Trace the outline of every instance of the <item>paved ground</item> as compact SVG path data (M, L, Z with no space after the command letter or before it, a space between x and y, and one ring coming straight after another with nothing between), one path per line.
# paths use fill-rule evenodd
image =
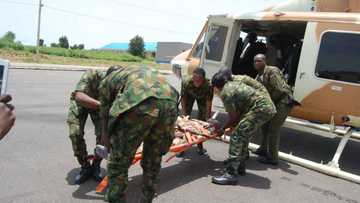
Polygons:
M0 142L0 188L0 202L102 202L103 197L94 193L96 182L90 181L80 186L73 184L73 179L79 169L72 154L70 142L67 136L67 127L65 123L69 95L71 90L80 76L81 72L64 71L11 70L9 79L8 92L13 94L17 117L16 125L9 135ZM161 181L159 189L159 195L153 202L208 202L312 202L360 202L360 185L324 175L295 165L282 162L278 168L265 166L256 162L256 157L252 156L248 163L248 175L240 180L238 186L220 186L211 184L211 177L220 173L222 166L222 162L226 157L228 145L214 141L205 144L210 156L199 157L193 150L187 153L184 159L175 159L169 163L164 163L161 172ZM329 161L338 141L314 136L286 129L283 129L281 151L292 151L297 155L316 161ZM353 141L347 146L342 162L345 170L360 174L360 144ZM128 195L129 202L137 202L141 186L141 170L139 166L131 167ZM86 130L89 149L94 148L93 131L90 124ZM170 80L176 83L174 77L168 76ZM104 161L103 167L107 166Z

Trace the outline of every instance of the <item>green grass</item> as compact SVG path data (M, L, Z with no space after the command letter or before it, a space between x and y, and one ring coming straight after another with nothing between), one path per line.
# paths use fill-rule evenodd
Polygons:
M62 64L76 65L93 66L108 66L117 64L118 65L133 65L144 64L149 65L155 68L165 69L170 67L167 65L162 65L156 64L154 58L148 54L145 58L134 56L126 52L106 50L84 50L74 49L76 50L53 47L40 47L40 54L38 57L36 54L36 47L32 46L25 46L18 42L12 42L5 39L0 39L0 58L8 59L8 60L16 62L37 63Z
M47 47L41 47L39 51L42 54L55 56L70 57L76 58L91 59L109 60L125 62L140 62L144 60L147 60L136 56L134 56L128 53L122 52L109 51L99 50L74 50L61 48ZM32 53L36 53L36 51L35 47L25 47L25 51L31 52Z
M148 60L153 62L154 58L147 56L146 58L142 58L137 56L134 56L126 52L115 51L107 50L88 50L72 49L68 49L57 47L40 47L39 52L41 54L55 56L68 57L88 59L110 60L114 61L129 62L140 62ZM28 52L34 54L36 53L36 47L32 46L25 46L18 42L13 42L3 38L0 38L0 49Z

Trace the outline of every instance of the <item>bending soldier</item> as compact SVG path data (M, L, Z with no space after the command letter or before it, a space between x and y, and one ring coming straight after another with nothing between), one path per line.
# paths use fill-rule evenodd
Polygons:
M169 149L172 143L174 136L175 122L178 114L177 103L179 95L177 91L167 83L166 79L156 71L144 67L142 68L122 68L109 74L102 83L100 90L101 112L103 131L103 136L108 137L111 149L108 165L109 186L106 196L109 202L126 202L125 192L128 184L128 170L131 165L136 152L141 143L143 142L143 147L141 165L143 169L143 191L142 202L151 202L154 197L156 185L158 181L158 176L161 166L161 158Z
M245 163L249 139L258 129L275 115L276 111L275 107L270 98L259 91L243 83L232 81L232 78L227 74L221 71L213 75L212 84L214 88L214 93L220 97L224 104L225 109L229 116L227 121L223 127L217 129L217 133L221 134L228 128L236 126L230 136L229 156L226 162L226 169L224 174L217 177L213 177L212 182L217 184L226 185L236 184L238 175L245 175Z
M200 68L196 68L193 73L193 75L191 78L187 78L182 81L181 88L181 97L182 115L189 115L190 117L192 111L195 100L196 100L198 108L198 114L197 118L200 120L205 121L210 118L212 103L213 96L213 92L212 88L208 79L206 79L205 74L206 74L204 70ZM198 152L201 156L207 152L203 148L203 144L198 144ZM183 153L180 153L179 156L183 156Z
M246 75L232 75L232 77L233 81L243 83L253 88L258 91L264 95L269 97L270 99L270 96L268 92L264 86L261 83L254 79ZM249 159L249 150L245 150L248 152L246 158L247 159ZM230 74L229 72L228 74Z
M101 132L100 127L100 119L99 112L100 102L98 101L99 93L98 89L101 81L105 76L105 72L100 70L89 70L82 75L74 90L71 94L70 101L70 105L68 113L67 123L69 127L69 135L74 153L74 155L77 159L81 167L80 173L75 178L75 183L80 184L84 182L92 176L98 181L101 181L103 177L100 168L101 158L96 156L91 166L87 158L88 154L84 137L84 133L85 123L89 114L95 128L96 144L100 143ZM116 67L110 67L111 70Z

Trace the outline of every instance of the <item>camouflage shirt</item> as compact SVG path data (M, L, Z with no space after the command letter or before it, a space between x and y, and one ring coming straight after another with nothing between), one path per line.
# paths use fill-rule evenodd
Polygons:
M175 88L168 84L165 77L155 70L144 67L136 68L138 67L133 67L129 68L123 68L113 72L103 80L100 86L100 99L101 105L100 110L102 116L110 115L110 119L116 119L120 115L150 97L154 97L162 99L168 99L178 103L179 95ZM109 119L109 126L111 121Z
M76 114L76 115L85 108L79 105L78 105L76 101L75 100L75 93L78 92L82 92L86 94L92 98L98 100L99 98L99 88L101 80L105 77L106 72L105 71L97 70L88 70L82 75L80 79L76 85L75 90L71 93L70 100L70 111Z
M96 110L91 110L86 108L79 105L78 104L75 99L75 93L78 92L82 92L86 94L94 99L98 100L99 98L99 89L98 89L101 81L105 76L105 71L95 70L87 70L81 77L79 81L76 85L75 90L71 93L70 100L67 122L72 123L78 123L79 121L79 116L83 112L94 113L98 113L98 111Z
M99 96L99 91L98 89L101 81L105 76L106 72L105 71L97 70L88 70L82 75L73 92L71 98L71 100L75 100L75 93L78 92L82 92L86 94L92 98L98 100Z
M262 83L265 87L269 93L272 100L276 105L279 102L290 103L292 98L292 92L290 87L286 82L280 69L274 66L266 66L262 75L259 74L256 76L256 80Z
M265 94L267 95L269 94L265 87L258 81L246 75L232 75L233 81L240 82L241 82L255 89L256 90L260 91L260 92Z
M213 89L210 83L209 79L205 79L205 80L202 86L198 87L195 87L193 83L193 81L191 77L184 79L181 84L181 97L185 98L189 96L194 98L198 100L206 99L207 100L212 100L213 96Z
M248 112L254 105L255 107L256 102L264 99L265 98L270 101L271 104L270 98L257 91L253 88L243 83L240 83L235 81L231 81L226 83L222 90L220 94L220 97L223 102L226 112L235 112L240 114Z

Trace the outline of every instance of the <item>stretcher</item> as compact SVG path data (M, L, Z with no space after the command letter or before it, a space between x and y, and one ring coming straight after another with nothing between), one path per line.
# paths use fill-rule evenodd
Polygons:
M175 137L171 146L168 153L172 153L164 162L168 162L176 156L176 155L189 149L193 146L204 142L211 139L215 139L217 136L211 133L211 131L205 127L210 124L209 123L202 121L194 119L190 119L187 117L178 117L175 128ZM96 188L96 193L103 193L109 184L109 179L106 175L103 180L100 182ZM132 164L133 165L137 164L142 158L142 144L138 149L134 157Z

